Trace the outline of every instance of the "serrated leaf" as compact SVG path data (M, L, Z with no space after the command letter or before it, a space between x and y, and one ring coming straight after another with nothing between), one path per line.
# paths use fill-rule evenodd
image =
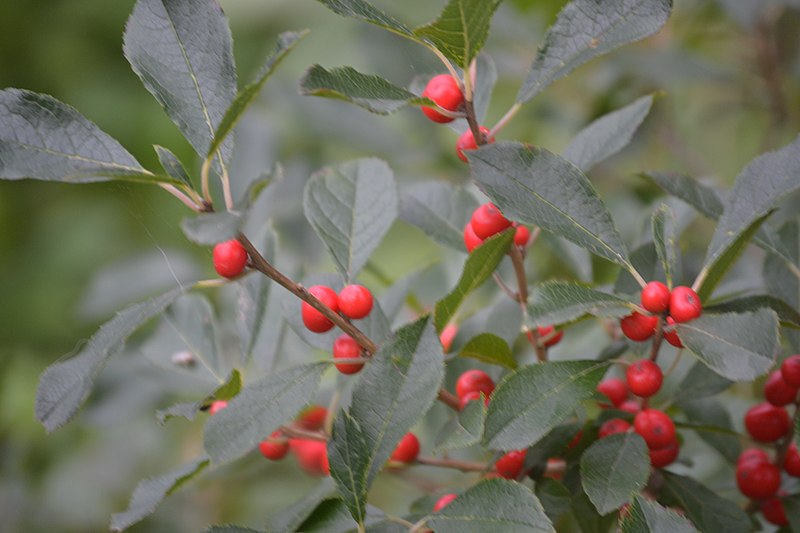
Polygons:
M172 178L154 175L142 167L137 160L115 140L73 108L49 96L19 89L0 90L0 178L11 180L28 178L75 183L103 181L111 179L144 182L173 182Z
M521 449L535 444L555 427L570 418L583 401L594 397L595 389L609 366L610 362L584 361L562 361L528 366L502 380L493 393L489 406L483 441L489 448L503 450Z
M296 530L305 533L357 533L357 525L349 513L346 505L341 498L329 498L319 504L310 516ZM409 530L404 526L386 521L386 516L381 510L368 504L365 520L366 533L405 533Z
M204 470L209 464L209 458L201 457L163 475L147 479L139 482L132 496L127 509L123 512L112 514L110 530L115 531L122 531L153 513L162 500L181 486Z
M614 317L625 316L637 307L634 303L610 294L607 294L577 283L569 282L552 281L543 283L537 287L533 298L528 306L529 320L531 324L541 326L566 323L586 315Z
M580 461L581 481L584 490L600 514L604 515L629 502L633 493L638 492L646 485L650 472L650 462L647 446L641 436L633 432L628 432L611 435L597 440L583 454Z
M698 425L714 427L733 432L733 424L729 413L719 401L712 399L696 399L686 396L690 401L680 401L680 406L690 422ZM708 444L719 452L730 463L735 464L741 451L740 438L735 435L706 431L698 431L697 434Z
M387 80L376 75L364 74L348 66L327 70L319 65L313 65L306 72L300 81L301 94L343 100L363 108L374 113L384 115L390 114L407 105L434 105L428 98L421 98L410 92L393 84Z
M665 482L664 491L659 499L663 503L680 507L686 512L686 516L691 520L700 531L718 531L728 533L746 533L751 531L749 517L734 502L722 498L698 482L691 478L678 475L662 470Z
M444 298L435 304L434 321L437 331L441 331L455 314L459 306L470 292L480 286L489 278L505 255L513 239L514 231L510 229L487 239L470 253L456 287Z
M640 40L654 34L666 23L672 8L672 0L605 0L601 2L594 0L573 0L567 4L559 14L557 20L549 29L528 76L515 99L519 103L527 102L554 81L566 75L579 66L624 44Z
M184 166L174 153L168 149L159 145L154 145L154 150L155 150L161 166L167 175L193 189L193 186L190 177Z
M563 152L563 157L585 172L589 170L596 164L612 156L629 144L633 136L649 113L654 99L653 94L638 99L627 106L602 116L580 131L570 142Z
M679 386L675 395L676 398L686 398L699 399L714 396L728 388L734 382L721 376L706 365L701 362L697 362L693 366L687 373Z
M421 39L427 40L445 56L459 66L466 70L483 46L487 38L492 17L499 5L501 0L450 0L436 20L429 24L415 29L414 34Z
M644 498L640 495L635 495L633 501L621 523L622 533L693 533L698 531L693 524L677 513Z
M460 251L466 251L463 238L463 231L478 203L473 196L462 188L443 182L423 182L410 188L401 197L399 216L402 220L419 228L436 242Z
M410 29L392 17L384 13L364 0L317 0L335 13L344 16L362 20L378 26L397 34L415 41L418 41L411 29Z
M704 312L718 313L754 311L761 309L772 309L777 314L782 326L800 329L800 313L785 301L777 297L768 295L752 295L729 300L704 308ZM785 294L788 287L783 286L781 291Z
M230 30L224 13L216 0L138 0L127 23L124 38L124 52L133 69L200 156L205 159L217 128L236 95L237 83ZM224 162L230 157L233 143L226 143L222 150Z
M489 479L481 482L461 494L448 505L428 519L427 524L438 533L484 533L488 531L500 531L507 533L556 532L535 494L523 485L512 481L497 479Z
M778 318L774 311L762 309L754 312L717 314L705 314L690 322L677 324L676 329L679 337L687 348L707 366L722 376L733 381L750 381L767 372L774 362L774 355L779 343L778 332Z
M486 414L486 405L484 401L475 400L470 402L454 417L444 425L439 433L434 451L436 453L449 450L465 448L480 443L483 433Z
M358 274L390 228L397 216L398 200L393 173L386 163L377 159L361 159L342 164L337 167L327 167L314 174L306 185L303 204L306 217L333 257L336 267L346 279L352 279Z
M98 330L76 356L64 361L55 363L47 368L40 377L36 395L35 414L37 420L42 423L47 431L51 432L65 424L75 415L90 393L95 380L111 356L121 350L126 339L142 325L162 312L183 293L183 289L175 289L169 292L144 302L133 305L120 312Z
M468 157L472 175L482 189L502 211L505 216L516 221L539 226L543 229L557 234L594 253L628 269L632 268L628 257L627 250L612 221L610 214L585 175L576 167L562 158L544 149L513 142L497 142L469 152Z
M652 229L655 248L665 274L668 287L673 287L674 282L678 280L681 272L680 259L680 251L677 239L676 223L673 211L666 204L662 204L653 212L652 219Z
M427 411L435 401L444 376L444 361L441 345L429 318L425 317L398 330L395 335L380 348L354 388L352 401L349 410L338 418L328 448L331 471L353 517L359 522L364 519L367 491L375 477L389 458L397 443Z
M326 477L308 494L294 503L269 516L267 522L267 531L270 533L291 533L297 530L300 525L309 517L322 502L333 497L336 493L335 484L331 478Z
M284 32L279 35L276 47L271 54L256 79L238 92L230 105L226 110L215 132L209 148L205 157L212 157L226 139L246 110L257 96L275 69L294 47L308 34L308 30L297 32Z
M517 363L512 354L511 349L506 341L496 335L489 333L484 333L472 338L460 349L459 356L473 358L489 364L500 365L509 368L513 370L517 368Z
M328 363L314 363L287 369L270 375L245 387L229 404L206 422L204 430L204 448L215 464L235 459L250 451L263 439L295 416L313 397L317 390L321 376L328 367Z

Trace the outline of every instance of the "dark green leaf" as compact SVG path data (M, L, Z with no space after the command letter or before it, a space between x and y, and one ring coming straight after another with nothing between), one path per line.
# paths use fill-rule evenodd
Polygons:
M753 295L733 299L704 308L704 312L718 313L754 311L761 309L771 309L776 312L781 323L785 327L800 328L800 312L783 300L774 296L764 295Z
M338 269L345 278L352 279L358 274L390 228L397 216L398 200L393 173L386 163L377 159L361 159L342 164L337 167L327 167L314 174L305 186L304 201L305 215L331 254Z
M417 41L413 31L392 17L387 15L375 7L364 0L317 0L335 13L344 16L363 20L370 23L407 38Z
M253 449L258 443L296 415L316 393L322 373L328 368L328 363L314 363L288 369L268 376L244 388L241 393L230 401L228 406L207 421L204 430L204 447L214 463L218 463L238 458Z
M267 523L267 531L270 533L291 533L297 530L300 525L309 517L322 502L333 497L336 491L334 482L331 478L326 477L308 494L296 502L269 516ZM349 518L349 514L345 515Z
M509 533L556 532L535 495L525 486L515 482L501 479L490 479L481 482L467 490L440 511L429 518L427 524L438 533L484 533L490 531Z
M146 479L138 484L132 496L128 507L126 511L112 515L110 527L112 531L121 531L127 528L153 513L162 500L205 469L211 463L207 457L202 457L160 476Z
M640 495L636 495L627 513L621 523L622 533L693 533L697 531L692 523L682 516L651 501L644 498Z
M263 532L244 527L239 526L227 525L222 525L220 526L212 526L204 531L204 533L263 533Z
M508 343L500 337L490 333L485 333L477 336L468 341L461 349L459 353L460 356L473 358L490 364L501 365L513 370L517 368L517 363L512 354Z
M162 295L127 308L101 327L76 356L62 362L55 363L47 368L41 376L37 390L35 409L35 416L44 426L49 433L67 423L75 415L90 393L95 380L109 358L121 350L126 339L142 325L159 314L183 293L183 289L175 289Z
M160 163L166 174L177 181L182 183L192 188L193 186L190 178L184 166L174 153L168 149L158 145L153 145Z
M763 309L755 312L719 314L721 315L705 314L690 322L678 324L676 330L684 345L705 364L722 376L733 381L750 381L763 374L773 365L775 351L779 344L778 329L778 318L774 311Z
M568 488L558 481L548 478L544 478L536 482L534 490L543 507L545 512L552 522L557 522L561 515L568 511L570 507L572 495Z
M776 256L768 255L765 259L763 271L764 282L770 294L785 301L796 310L800 310L800 273L797 268L800 263L800 222L796 219L787 222L780 228L779 233L781 241L786 249L791 261L785 262ZM800 333L787 331L787 339L795 352L800 352Z
M511 142L498 142L470 152L468 156L473 177L484 191L509 219L538 226L568 239L594 253L626 268L631 268L626 248L615 227L609 213L586 176L575 166L558 156L544 149Z
M580 527L581 533L607 533L611 530L611 526L616 523L616 513L610 513L606 516L602 516L598 514L594 506L580 486L573 494L572 505L572 513Z
M455 449L465 448L480 443L483 433L486 414L486 405L484 401L475 400L468 403L460 412L444 425L439 433L434 453Z
M693 397L691 401L680 401L680 406L690 422L704 426L716 427L733 433L733 424L729 413L719 401L712 399L695 400ZM741 451L740 438L736 435L707 431L698 431L697 434L708 444L719 452L731 463L735 464Z
M591 254L586 250L567 240L556 236L548 232L542 232L540 237L547 245L559 258L563 262L571 269L578 279L589 284L593 281L593 268Z
M594 397L595 389L610 364L606 362L588 361L565 361L532 365L510 375L500 382L494 392L489 407L483 441L489 448L504 450L521 449L534 444L552 429L570 417L583 401Z
M435 22L413 30L416 36L430 42L446 57L465 70L469 68L471 62L483 46L487 38L492 17L501 0L450 0Z
M371 481L369 474L372 458L369 453L362 453L370 450L371 446L367 436L356 419L351 416L348 411L343 411L336 417L331 440L328 447L328 456L330 465L331 475L336 482L352 517L361 523L366 515L366 503L367 495Z
M357 525L349 513L346 505L341 498L330 498L320 503L310 516L296 530L305 533L357 533ZM409 529L398 524L388 527L385 515L380 509L368 505L366 517L364 522L367 533L406 533Z
M655 33L666 23L672 8L672 0L605 0L601 2L594 0L573 0L567 4L549 30L533 64L529 75L515 99L520 103L528 101L554 81L566 75L579 66L624 44L643 39Z
M636 270L643 276L645 280L653 280L666 281L663 277L663 273L660 272L657 252L654 243L647 242L632 251L630 258L631 262ZM621 270L615 283L613 292L629 295L638 295L641 290L641 286L629 271Z
M653 102L653 95L649 95L639 99L625 107L607 114L594 121L575 136L563 152L563 157L579 168L586 172L596 164L612 156L629 144L633 136L649 113Z
M665 482L664 491L659 499L661 503L682 508L688 517L700 531L734 533L747 533L751 531L749 518L744 511L731 501L722 498L715 493L691 478L677 475L666 471L662 471Z
M784 509L789 522L790 531L793 533L800 533L800 495L794 495L789 497L783 498Z
M462 188L453 186L444 182L424 182L416 185L407 190L401 199L399 216L404 221L417 227L438 243L462 251L466 251L463 238L463 231L472 213L478 205L474 197Z
M530 323L542 326L553 324L562 324L579 318L585 315L616 317L625 316L637 307L634 303L615 296L598 291L577 283L570 282L550 281L539 285L528 308Z
M655 248L665 274L668 286L672 287L675 282L679 281L679 277L681 272L680 253L680 249L677 241L676 220L673 212L666 204L662 204L653 212L652 219L652 229Z
M733 382L721 376L701 362L696 362L686 375L679 386L675 396L677 398L690 398L694 400L714 396L728 388Z
M650 472L650 463L647 446L641 436L633 432L628 432L608 436L598 440L587 449L581 457L580 464L582 485L587 495L602 516L629 502L633 493L638 492L646 485Z

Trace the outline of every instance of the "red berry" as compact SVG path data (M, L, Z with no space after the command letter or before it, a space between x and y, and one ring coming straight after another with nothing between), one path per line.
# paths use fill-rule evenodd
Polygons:
M633 414L637 414L641 410L641 406L639 402L632 399L630 399L623 402L618 407L619 410Z
M437 512L446 507L450 503L457 498L457 494L446 494L441 497L435 504L433 508L433 512Z
M770 374L764 386L764 398L770 403L776 406L784 406L793 403L797 395L798 389L787 384L782 376L782 371L776 370Z
M359 285L347 285L338 293L338 308L340 312L351 319L360 319L366 317L372 309L373 305L373 297L370 291L366 287Z
M482 244L483 240L475 234L472 224L468 222L464 229L463 235L465 247L469 253Z
M481 399L481 391L472 391L459 398L459 409L462 410L466 407L469 402ZM484 401L487 406L489 403L489 396L484 394Z
M655 394L660 390L663 380L663 374L659 366L651 360L641 360L627 367L626 376L629 389L635 395L643 398L647 398Z
M790 430L791 424L789 416L786 410L782 407L778 407L768 403L763 403L752 407L747 412L744 419L747 430L754 439L761 442L772 442L777 440L784 436Z
M769 457L766 452L758 448L748 448L741 453L737 460L737 465L739 465L750 462L769 462Z
M674 346L680 349L684 348L682 342L678 336L674 326L676 323L674 319L669 315L666 320L667 327L673 329L665 329L663 333L664 339L673 346Z
M650 449L649 453L651 465L656 468L662 468L674 462L678 458L680 447L677 439L664 448L656 449Z
M641 303L643 308L648 311L655 314L660 314L668 310L670 302L670 291L666 285L658 281L653 281L648 283L643 289L641 293Z
M300 466L307 474L318 476L330 475L329 462L327 452L327 444L323 441L304 439L290 439L289 444L290 448L297 458Z
M209 408L209 414L213 416L214 415L223 409L227 407L228 402L224 400L218 400L212 402Z
M327 414L327 409L318 405L307 407L298 417L296 423L300 428L312 431L316 431L322 428Z
M634 430L643 438L650 449L660 449L665 447L675 440L676 437L674 424L669 416L657 409L646 409L636 414L634 418Z
M473 150L477 149L477 144L475 140L471 129L467 129L458 139L456 145L456 151L458 158L465 162L468 162L466 155L464 154L464 150ZM496 142L494 137L488 137L490 131L486 128L480 125L480 130L486 138L486 143L489 144Z
M427 97L439 106L449 111L457 111L464 101L464 97L457 80L448 74L440 74L432 78L426 86L422 94L423 97ZM449 123L455 119L442 114L434 108L422 106L420 110L431 120L438 123Z
M654 333L658 323L659 318L656 316L646 315L635 312L621 319L620 326L622 331L625 336L632 340L641 342L650 338Z
M306 302L302 302L301 307L301 314L303 322L310 331L318 333L323 333L328 331L335 325L321 313ZM316 285L308 288L308 291L334 312L338 312L338 297L335 291L329 287L320 285Z
M800 388L800 355L792 355L784 360L781 366L781 372L786 383L791 386Z
M530 232L527 227L520 225L516 227L514 238L514 242L516 246L521 247L526 246L530 238Z
M456 336L458 331L458 327L452 323L445 326L442 331L440 335L440 341L442 345L444 353L450 350L453 341Z
M487 203L478 207L473 213L471 217L470 224L476 236L481 239L486 239L502 231L511 226L511 222L505 218L497 207L491 203Z
M527 450L516 450L508 452L495 462L495 471L502 477L508 479L516 479L520 474L524 466Z
M748 462L738 466L736 472L736 480L740 491L746 496L755 500L765 500L775 495L780 488L781 478L780 470L774 464L767 462Z
M794 477L800 477L800 454L796 445L793 441L787 450L783 466L785 471L790 475Z
M695 291L688 287L683 286L679 286L674 288L670 296L669 308L671 317L678 323L685 322L698 318L702 312L702 305L699 297Z
M264 457L270 460L276 461L282 459L287 453L289 449L289 444L288 440L282 437L282 433L279 431L275 431L270 436L259 443L259 450Z
M615 407L619 407L628 397L628 386L622 379L616 378L608 378L599 383L596 390L607 397Z
M559 343L562 338L564 334L563 330L554 332L554 325L548 325L546 326L541 326L537 327L537 331L540 338L544 340L545 347L551 347Z
M779 526L787 526L789 523L782 501L779 497L772 497L762 502L760 509L765 519L772 524Z
M213 261L215 269L219 275L228 278L233 278L241 274L245 267L248 259L248 255L242 244L237 239L233 239L217 244L213 250Z
M347 334L343 334L334 341L333 350L333 359L352 359L361 357L361 348L355 340ZM346 375L358 373L363 367L365 363L335 363L336 368L341 373Z
M409 432L403 436L397 445L391 456L391 460L394 461L404 463L410 463L415 461L420 451L420 444L418 438L413 433Z
M616 418L605 421L600 427L598 433L598 438L603 438L614 434L627 432L631 426L627 421L619 418Z
M456 382L456 393L459 398L463 397L467 394L474 391L483 392L486 397L490 396L493 391L495 386L494 382L490 376L481 370L474 369L463 372Z

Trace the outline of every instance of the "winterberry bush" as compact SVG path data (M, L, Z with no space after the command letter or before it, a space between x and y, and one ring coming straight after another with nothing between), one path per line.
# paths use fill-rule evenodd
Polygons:
M204 453L169 472L140 482L127 509L112 516L111 530L124 530L152 513L163 498L194 477L257 452L271 462L293 456L306 474L322 478L317 489L255 529L229 525L210 526L208 532L279 531L467 532L488 531L750 531L757 522L800 529L799 431L800 343L800 219L790 208L779 227L771 222L800 188L800 139L757 157L741 171L731 189L723 192L687 175L650 170L643 161L641 177L717 223L703 261L696 269L683 266L681 242L687 224L666 201L652 209L645 243L626 242L590 178L594 166L625 148L648 115L657 95L645 95L589 124L560 152L503 137L503 130L530 100L591 59L656 34L671 16L671 0L571 0L548 31L513 102L493 126L485 123L495 78L492 60L482 52L499 0L450 0L435 21L414 29L362 0L318 0L335 14L375 25L428 50L442 65L438 74L398 83L348 67L310 66L299 83L302 94L344 101L378 114L422 112L432 128L453 128L453 150L474 187L458 188L440 180L399 192L392 168L377 157L334 163L312 174L304 189L303 214L330 255L330 271L299 278L280 266L287 251L268 222L254 230L248 223L255 208L284 178L279 165L242 187L232 184L233 131L272 73L305 36L303 31L284 32L255 80L239 88L227 20L216 0L138 0L124 32L124 52L132 67L200 157L197 176L167 148L155 146L161 169L148 169L79 112L49 96L19 89L0 90L0 177L83 183L114 180L159 186L194 213L180 225L188 240L209 249L219 279L190 282L118 312L72 357L54 363L40 376L35 417L51 432L72 420L87 400L101 371L137 330L154 320L147 347L167 353L173 371L211 376L210 385L196 388L194 401L166 406L157 414L164 424L183 418L202 426ZM371 257L398 218L464 258L459 275L430 309L415 301L413 276L387 282L379 294L362 279ZM449 469L465 473L452 487L418 483L419 499L400 516L370 505L370 487L385 475L414 479L427 469ZM604 283L582 269L548 280L531 273L529 256L550 251L613 270L617 280ZM720 290L721 283L749 244L763 254L763 277L734 292ZM268 368L252 363L257 349L282 350L287 327L306 344L312 361L283 361ZM735 384L756 382L762 396L736 425L718 395ZM728 465L710 486L694 458L701 440L719 452ZM591 353L558 353L560 341L588 325L603 334ZM204 293L235 287L236 302L216 311ZM470 314L469 302L481 292L486 309ZM234 342L219 343L218 330L227 327ZM689 366L678 380L675 369Z

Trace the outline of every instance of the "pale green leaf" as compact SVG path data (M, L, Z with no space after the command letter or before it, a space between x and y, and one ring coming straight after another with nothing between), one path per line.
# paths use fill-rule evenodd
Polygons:
M473 358L489 364L500 365L512 369L517 369L517 363L512 354L511 349L507 342L498 336L491 333L483 333L469 340L460 350L459 356Z
M610 294L604 293L574 282L549 281L538 286L531 301L528 306L528 311L530 324L542 326L569 322L586 315L612 317L621 317L629 314L637 307L634 303Z
M478 203L473 196L462 188L443 182L436 181L420 183L408 189L402 196L400 204L399 217L404 221L417 227L438 243L462 251L466 251L463 238L463 231Z
M480 443L484 428L486 413L486 404L482 399L469 402L462 410L442 427L436 442L434 453L450 450L464 448Z
M340 15L365 21L412 40L417 41L412 30L392 17L384 13L369 3L364 0L317 0L335 13Z
M604 515L629 502L633 493L639 492L646 484L650 474L650 462L647 446L641 436L634 432L627 432L611 435L597 440L582 454L580 462L581 482L584 490L600 514Z

